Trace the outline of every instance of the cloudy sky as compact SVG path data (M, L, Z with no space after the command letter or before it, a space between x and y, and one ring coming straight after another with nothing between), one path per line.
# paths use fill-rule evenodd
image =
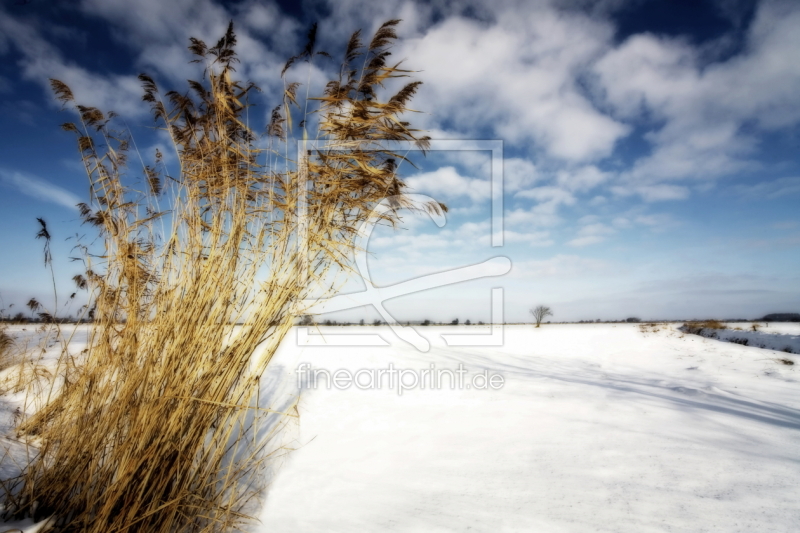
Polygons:
M31 295L47 301L49 274L43 267L35 217L44 217L50 223L59 285L66 294L78 264L69 261L74 234L91 231L80 225L75 204L86 199L87 188L73 140L58 127L69 118L51 96L47 80L52 77L68 82L79 101L119 113L147 155L164 142L147 128L152 125L136 74L151 72L163 86L179 88L198 74L185 49L190 35L215 42L232 18L239 37L240 73L264 89L264 105L256 109L262 120L281 93L280 72L286 59L300 50L310 23L319 22L321 47L337 57L351 32L361 27L367 34L390 17L403 19L394 53L424 84L412 106L421 112L408 118L436 139L502 140L504 245L491 246L491 152L439 150L403 173L414 190L444 202L452 208L442 229L426 217L409 215L401 229L377 228L371 241L370 275L379 286L505 256L514 264L506 276L478 279L393 299L385 305L399 320L489 320L491 287L504 287L506 321L529 320L527 310L540 302L552 306L555 320L642 318L757 317L768 312L800 310L800 2L790 1L710 0L610 0L377 2L362 0L288 2L188 0L3 0L0 9L0 293L5 309L19 310ZM288 75L317 89L336 65L321 61L310 70L294 69ZM338 316L371 320L375 310L359 308Z

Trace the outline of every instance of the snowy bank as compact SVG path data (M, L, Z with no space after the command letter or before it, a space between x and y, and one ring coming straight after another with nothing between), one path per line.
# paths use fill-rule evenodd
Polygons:
M702 336L711 339L764 349L778 351L790 354L800 354L800 334L785 334L762 331L749 331L742 328L732 328L719 329L688 325L678 328L683 332Z

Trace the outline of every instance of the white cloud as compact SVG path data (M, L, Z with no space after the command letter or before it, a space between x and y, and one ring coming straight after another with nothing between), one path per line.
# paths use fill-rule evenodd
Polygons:
M634 218L634 222L639 225L646 226L659 230L668 226L672 226L678 223L669 214L657 213L658 214L639 215Z
M433 171L414 175L405 180L408 186L415 192L427 193L436 199L450 199L468 197L474 202L490 199L490 181L461 176L453 166L446 166Z
M327 43L337 46L342 46L356 29L362 29L362 39L368 42L381 24L392 19L399 19L403 21L397 28L397 33L401 39L419 36L432 23L433 7L430 3L410 0L401 0L393 2L377 2L366 0L329 0L305 3L305 7L315 10L320 22L318 35ZM447 6L440 5L436 7L447 9L458 9L459 2L454 2ZM318 9L315 4L322 4L322 9Z
M466 150L440 150L428 152L426 159L434 164L444 166L450 165L456 167L461 171L472 175L484 177L488 180L491 174L491 153L486 151ZM447 132L439 130L435 131L428 130L426 134L435 139L460 139L464 137L454 132Z
M491 228L489 221L463 223L455 228L445 227L432 233L422 233L411 230L407 231L397 230L385 231L370 240L370 248L388 248L408 250L429 248L444 249L450 247L471 247L477 244L485 244L489 242Z
M608 200L605 196L601 195L599 195L594 197L589 201L589 205L593 206L597 206L607 204Z
M134 116L147 112L147 107L140 105L141 91L139 82L135 76L116 75L104 76L93 73L64 59L57 48L45 40L34 27L4 14L0 18L0 34L5 34L20 53L19 64L23 78L39 83L47 93L51 94L49 79L54 78L64 82L70 87L78 103L98 107L103 111L113 110L122 115Z
M527 159L519 158L506 158L503 162L503 181L504 191L509 192L515 192L529 187L542 178L533 162Z
M581 247L599 243L604 241L609 236L617 232L615 229L603 223L597 222L585 225L577 232L577 237L568 242L567 245L575 247Z
M455 249L462 250L491 246L491 223L488 219L477 222L465 222L452 229L446 227L433 233L424 233L413 231L405 231L397 230L389 232L384 232L370 240L370 249L391 249L395 252L401 251L405 257L409 257L409 252L427 249L450 250ZM554 244L547 230L531 228L529 231L504 229L504 239L507 244L519 243L534 246L548 246Z
M191 64L187 48L190 36L197 38L212 46L224 35L229 21L233 20L237 39L237 53L240 59L239 75L254 82L267 92L282 92L280 72L287 59L299 51L299 37L303 32L298 22L282 13L274 3L249 0L228 9L211 0L175 0L168 2L157 0L139 0L135 2L120 0L81 0L81 10L88 15L105 19L111 26L113 35L137 54L137 67L165 78L171 83L184 85L187 79L199 79L202 73L202 66ZM321 80L319 69L314 68L312 78L317 85Z
M122 0L81 0L80 9L87 15L104 19L112 24L113 35L119 41L137 51L152 45L176 44L184 47L188 45L188 38L192 36L213 44L225 33L231 15L220 5L210 0L173 0L169 2L163 2L156 0L138 0L134 2L126 2Z
M15 171L4 169L0 169L0 183L14 188L22 193L38 200L59 205L71 209L76 209L76 205L82 201L78 196L62 188L40 178L27 174Z
M602 171L593 165L589 165L570 170L561 170L557 173L556 182L570 191L583 192L590 190L608 181L612 178L612 173Z
M760 133L796 125L800 119L800 65L794 51L800 49L800 7L794 2L766 1L759 3L742 51L721 61L687 40L639 33L616 45L613 15L619 0L610 0L597 7L584 0L497 1L488 4L465 1L425 5L408 0L396 4L344 0L306 6L321 13L319 42L339 48L355 27L362 27L366 39L382 21L396 17L404 19L398 30L402 37L392 54L426 82L412 106L425 112L411 119L430 127L434 137L500 137L516 150L504 163L505 191L539 203L530 209L530 222L538 226L558 224L560 207L575 204L580 193L593 192L589 204L598 207L614 195L622 197L639 196L646 201L682 200L720 176L754 168ZM242 77L254 79L270 95L280 93L278 74L286 57L298 51L306 30L271 1L245 0L229 7L213 0L138 1L80 0L81 11L108 23L113 36L135 53L137 69L152 69L174 83L197 77L200 67L187 64L186 42L190 35L215 43L232 17L237 25ZM132 117L148 113L140 98L140 84L133 75L101 75L69 61L47 40L54 31L3 15L0 19L0 51L10 43L21 50L22 76L46 86L49 76L67 81L80 101ZM452 200L467 198L474 204L490 198L485 155L462 154L463 162L408 179L417 190ZM616 145L635 125L645 128L652 152L642 157L615 161L611 172L600 161L612 155ZM335 63L323 63L311 70L312 90L320 86ZM454 209L468 215L475 207L455 204ZM733 21L737 8L721 7ZM305 81L305 70L292 73Z
M627 228L631 226L631 221L627 218L623 216L619 216L614 218L611 222L611 224L614 228L621 229Z
M286 49L297 44L297 37L301 29L300 24L292 18L284 15L276 4L262 0L249 0L237 6L237 19L246 27L263 38L267 38L273 43L283 45Z
M269 95L283 93L279 74L287 58L298 51L299 23L282 14L274 5L251 0L238 5L230 11L211 0L177 0L169 2L142 0L133 3L120 0L82 0L79 7L86 15L104 20L115 39L129 48L135 56L134 72L127 74L103 74L91 71L63 56L58 47L49 42L45 35L64 30L53 26L44 26L3 13L0 17L0 34L5 37L0 53L11 43L20 53L19 63L23 77L38 83L50 94L49 79L56 78L70 86L79 104L95 106L105 111L112 110L125 117L139 117L149 113L148 107L141 103L142 88L137 76L141 69L180 87L185 86L186 79L200 79L203 66L189 63L190 57L187 48L189 37L196 37L212 45L223 35L230 20L234 19L238 39L237 52L241 60L240 75L257 83ZM311 77L313 85L320 86L326 77L314 66Z
M533 199L545 203L549 203L555 205L560 205L562 204L571 205L575 203L575 198L570 192L558 187L552 186L542 186L516 193L516 197Z
M618 196L630 196L636 194L642 197L644 201L651 202L669 200L680 200L688 198L689 194L689 189L683 186L660 184L642 184L644 185L622 186L615 186L610 189Z
M646 138L654 145L652 154L638 160L622 177L625 189L638 184L650 185L669 180L685 179L708 180L754 167L752 157L756 150L759 131L774 130L796 124L800 119L800 65L795 54L800 47L800 5L790 2L764 1L759 4L742 52L725 60L707 64L702 58L702 50L681 39L659 37L649 34L635 35L600 59L592 69L596 77L596 88L611 107L616 117L645 124L652 129ZM646 200L678 199L688 197L687 189L643 187L640 192Z
M507 218L509 226L531 225L541 227L557 225L560 221L558 211L562 205L573 205L578 201L574 193L588 191L598 186L611 178L611 174L600 170L592 164L571 169L565 169L556 173L553 183L519 191L515 195L516 199L530 199L536 202L533 206L527 209L520 208L507 212ZM522 182L523 186L540 178L535 171L535 167L530 165L529 175L533 177L527 182ZM519 188L513 186L506 189L513 191ZM515 180L513 184L519 184L521 180ZM518 160L524 163L529 163L523 160ZM515 164L520 167L520 162Z
M420 69L426 83L419 106L433 114L432 125L446 116L460 130L477 133L486 127L499 137L518 145L531 141L547 156L569 161L591 160L609 155L618 139L627 134L628 127L596 110L578 87L576 76L593 58L607 47L613 34L610 24L573 12L559 12L543 2L519 4L500 2L491 6L493 22L483 23L457 16L447 18L418 37L404 40L400 55L412 58L414 67Z
M452 242L445 237L437 234L411 233L396 233L386 236L375 237L370 240L370 249L377 248L385 248L412 247L416 249L425 249L429 248L440 249L448 246Z
M532 246L549 246L555 244L548 231L537 231L525 233L508 230L504 230L503 234L505 243L512 244L518 243L525 244Z
M506 211L503 219L505 227L510 228L538 228L551 227L556 225L560 222L560 218L553 212L548 212L549 205L536 205L529 209L520 208Z
M533 188L519 192L515 196L515 198L522 198L531 199L537 202L528 211L531 222L537 226L543 227L548 226L555 226L561 222L561 217L557 214L562 205L572 205L576 203L576 198L572 193L560 187L550 185ZM525 217L519 212L511 215L521 221Z

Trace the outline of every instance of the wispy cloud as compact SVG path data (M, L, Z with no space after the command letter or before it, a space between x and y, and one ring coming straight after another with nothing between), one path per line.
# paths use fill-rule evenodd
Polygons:
M79 197L72 193L43 179L27 174L16 171L4 169L0 169L0 183L6 186L11 187L26 195L44 202L53 203L71 209L75 209L75 206L82 201Z
M603 223L598 223L585 224L578 232L576 238L571 240L567 244L574 247L581 247L599 243L604 241L609 236L617 232L615 229Z
M794 229L800 227L800 222L796 220L788 220L784 221L778 222L772 225L772 228L782 230L789 230Z
M779 198L800 193L800 177L786 177L775 180L763 182L752 185L740 185L736 187L736 192L743 196L750 198L757 198L772 199Z
M597 274L610 271L611 266L607 261L575 255L560 254L553 257L542 260L514 261L511 276L518 278L570 278L583 276L589 274Z
M610 189L614 194L622 197L634 195L639 195L644 201L649 202L672 200L682 200L688 198L690 194L689 189L684 186L661 184L645 184L643 185L621 186L615 186Z

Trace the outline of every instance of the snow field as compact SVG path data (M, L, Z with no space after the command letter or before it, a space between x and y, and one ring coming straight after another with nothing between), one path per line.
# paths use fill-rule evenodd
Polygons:
M773 362L768 351L682 334L674 324L643 332L634 324L507 326L504 347L446 347L438 336L455 328L418 328L434 345L426 355L395 339L386 327L380 331L391 347L297 347L290 337L282 346L272 370L292 373L300 361L331 370L394 366L400 368L454 368L461 362L471 373L485 368L506 376L502 390L414 390L398 395L396 390L312 389L302 390L295 436L298 447L276 473L262 513L263 531L616 531L794 531L800 520L800 443L800 389L795 368ZM342 330L322 328L331 334Z

